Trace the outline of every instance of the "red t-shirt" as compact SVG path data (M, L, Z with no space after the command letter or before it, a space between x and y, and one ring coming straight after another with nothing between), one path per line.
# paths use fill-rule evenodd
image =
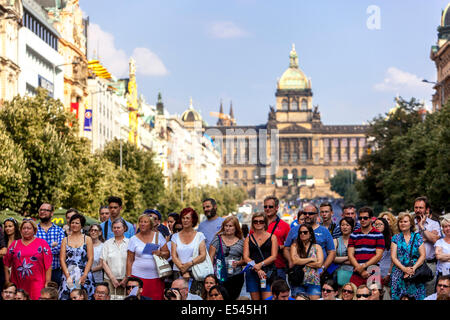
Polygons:
M284 245L284 243L287 237L290 230L290 225L281 219L279 219L279 222L274 232L274 234L277 238L278 244L278 246ZM286 262L285 258L284 258L281 250L280 250L275 261L275 266L278 268L282 268L286 267ZM277 218L276 220L269 224L267 232L271 233L277 222Z

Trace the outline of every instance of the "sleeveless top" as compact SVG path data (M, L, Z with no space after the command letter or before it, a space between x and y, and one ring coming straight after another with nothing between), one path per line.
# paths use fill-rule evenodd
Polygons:
M249 255L251 259L255 261L256 264L259 263L264 260L271 256L272 244L271 237L270 237L261 245L260 249L264 257L265 258L262 258L260 253L259 252L257 244L254 243L252 238L253 237L249 236Z
M341 236L337 238L337 242L336 255L337 257L341 257L348 256L348 249L345 244L343 240L342 236ZM339 268L343 270L350 271L352 271L354 266L341 263Z

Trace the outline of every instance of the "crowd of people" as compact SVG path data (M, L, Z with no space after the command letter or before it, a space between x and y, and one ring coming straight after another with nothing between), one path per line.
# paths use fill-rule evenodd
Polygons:
M63 229L52 222L54 207L49 203L43 203L39 208L38 219L24 218L20 225L13 217L3 221L0 236L0 274L1 296L3 300L450 300L450 219L444 216L439 222L433 219L427 197L418 197L413 204L414 212L401 212L397 215L385 211L376 217L370 207L355 208L352 204L344 205L340 221L333 222L333 206L328 202L304 204L290 225L279 217L279 200L273 196L264 198L264 211L253 213L250 226L242 225L235 216L218 217L216 200L210 198L203 200L203 209L206 219L199 224L199 214L192 208L185 208L178 213L169 213L165 226L159 211L152 209L145 210L134 225L121 217L122 199L111 195L107 205L99 209L100 223L86 227L86 218L75 209L69 209L66 214L67 225Z

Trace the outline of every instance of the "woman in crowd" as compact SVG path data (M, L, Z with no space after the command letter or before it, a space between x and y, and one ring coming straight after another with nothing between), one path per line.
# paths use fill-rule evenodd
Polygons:
M10 282L11 283L6 283L3 285L3 289L1 294L2 300L15 300L15 299L17 292L17 288L15 284Z
M225 267L227 271L227 278L222 284L227 290L231 299L234 300L240 295L244 281L244 275L242 272L242 266L247 264L246 263L243 258L243 251L244 241L241 229L239 224L239 220L233 216L225 218L219 231L212 241L209 250L209 254L213 262L221 249L225 258Z
M87 292L83 289L75 289L70 292L70 300L88 300L88 296Z
M393 265L391 257L391 250L390 252L391 244L391 237L392 239L391 229L387 220L383 218L377 218L373 224L376 229L383 234L385 243L385 249L383 252L382 258L379 262L381 278L383 286L383 291L386 296L381 298L388 299L390 294L390 277L392 270Z
M38 300L40 296L40 292L51 279L52 252L48 244L45 240L36 237L37 229L36 223L31 218L26 218L21 223L19 229L22 238L14 241L9 248L4 258L5 270L5 282L13 282L19 288L23 289L29 293L31 300ZM8 268L11 268L10 273Z
M230 298L227 291L225 287L220 285L216 285L212 287L211 287L208 293L207 300L230 300Z
M350 282L349 282L342 286L341 293L339 297L340 299L345 300L356 300L356 293L357 289L356 285Z
M66 223L63 227L64 232L66 237L71 234L70 225L70 220L73 215L78 214L79 214L78 210L77 210L73 208L69 208L65 213ZM81 232L83 233L83 229Z
M179 214L175 212L172 212L168 214L167 224L170 232L171 234L175 233L174 227L175 223L179 220Z
M172 260L174 264L173 269L175 272L175 278L180 276L189 281L191 280L190 293L197 295L201 295L203 285L203 281L201 281L194 279L191 270L194 265L204 261L208 253L206 249L204 234L193 229L198 224L198 214L193 208L184 208L180 213L180 217L182 224L182 230L179 232L174 234L171 240L172 242ZM194 246L197 246L199 254L193 259Z
M414 296L416 300L423 300L425 297L425 285L421 283L406 282L404 279L409 276L414 274L415 270L423 263L425 263L425 248L423 239L420 233L414 232L415 228L415 222L413 217L407 212L403 212L398 215L397 225L400 232L392 237L391 246L391 258L394 265L392 269L391 280L391 292L392 300L399 300L403 295L408 294ZM410 255L411 249L412 247L412 258Z
M339 298L337 298L338 292L338 284L334 281L331 279L327 279L322 285L322 290L321 288L322 296L319 300L342 300Z
M21 233L20 235L19 225L16 219L12 218L8 218L4 220L3 224L4 234L4 238L6 243L7 249L11 245L13 241L20 239L21 239Z
M156 225L154 220L150 215L142 214L138 219L139 232L130 238L127 251L126 273L127 277L133 276L143 280L143 290L141 295L154 300L164 300L164 283L163 279L159 278L153 254L163 257L166 259L169 257L169 251L167 247L166 240L160 232L155 230Z
M339 224L342 235L340 237L333 239L336 250L336 256L334 260L334 263L339 265L336 271L337 285L342 286L349 282L353 272L353 267L348 259L348 255L347 248L350 235L353 231L355 222L352 218L348 217L344 217L340 220Z
M124 236L125 232L129 229L126 223L121 217L112 222L112 229L114 237L104 242L102 252L100 259L105 273L104 276L104 281L108 284L112 294L116 296L121 296L125 297L126 293L126 276L127 254L129 242L129 239Z
M70 297L70 291L75 288L84 288L87 292L90 300L92 300L95 288L94 289L95 284L91 269L93 262L94 256L92 239L82 233L82 229L85 225L86 221L85 217L78 213L74 213L69 220L69 225L68 236L64 238L61 244L60 259L62 274L62 283L60 288L59 297L60 300L68 300Z
M389 224L391 235L391 237L396 234L399 233L397 222L397 217L394 216L391 212L387 211L385 212L380 213L378 217L387 220Z
M15 300L30 300L30 296L29 295L26 291L22 289L18 289L16 293Z
M323 265L323 251L319 244L316 244L315 235L311 226L304 224L299 227L297 239L293 243L290 249L291 258L294 265L303 265L304 277L302 285L292 287L291 290L293 294L302 293L307 293L313 301L320 298L321 293L319 268Z
M441 222L441 226L443 237L435 243L435 251L437 262L437 266L436 268L438 275L436 278L438 279L440 275L446 275L450 274L450 218L444 218ZM437 285L437 279L436 283Z
M93 224L95 225L90 226L88 233L92 240L93 246L94 256L93 263L91 271L93 275L95 283L103 282L103 265L102 267L101 257L104 240L101 227L97 224Z
M245 274L245 279L247 288L247 292L249 292L252 300L264 300L271 296L271 280L273 280L276 273L276 269L274 263L276 259L279 247L276 236L267 232L268 226L268 219L264 212L258 212L253 214L251 222L251 230L254 232L244 240L244 248L243 255L245 263L253 265L251 270Z
M203 300L207 300L209 290L212 289L210 288L219 284L219 280L217 278L214 274L209 274L211 275L206 276L204 280L204 284L202 290L201 296Z

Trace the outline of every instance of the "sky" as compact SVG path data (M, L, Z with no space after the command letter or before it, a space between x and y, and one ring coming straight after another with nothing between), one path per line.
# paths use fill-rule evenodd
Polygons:
M431 97L434 92L433 85L422 82L422 78L436 82L436 67L430 56L431 47L437 43L437 28L448 1L438 0L341 0L275 0L132 0L128 1L110 0L79 0L80 6L90 23L88 33L88 59L98 57L105 67L117 78L127 77L129 57L136 59L138 93L143 95L148 103L155 105L160 91L168 113L181 115L188 107L191 97L194 107L209 125L215 125L218 119L210 115L210 111L217 112L222 100L225 114L229 112L231 102L238 125L257 125L266 123L270 106L274 106L277 81L289 66L289 54L294 43L299 59L299 68L311 79L314 105L318 105L323 123L327 125L364 124L395 106L394 98L398 95L407 100L414 96L431 109Z

